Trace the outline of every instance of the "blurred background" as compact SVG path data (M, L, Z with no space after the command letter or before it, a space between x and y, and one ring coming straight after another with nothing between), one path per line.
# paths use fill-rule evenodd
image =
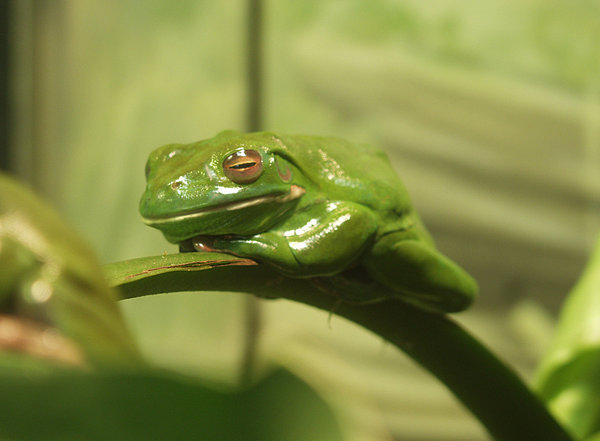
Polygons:
M368 0L265 0L263 23L263 128L284 133L335 135L380 146L387 151L441 250L471 272L480 283L481 292L474 308L455 317L528 379L548 342L560 304L582 270L600 227L600 0L483 0ZM157 232L142 225L136 206L144 187L143 169L148 152L162 144L205 139L224 129L246 129L248 2L195 0L14 0L1 2L0 165L45 195L93 246L103 262L177 251ZM401 353L359 328L320 311L282 301L261 301L261 326L257 344L259 372L284 365L318 391L333 408L348 441L409 440L485 440L485 433L444 387ZM123 301L124 312L148 358L162 367L232 385L239 377L246 338L244 296L228 293L186 293Z

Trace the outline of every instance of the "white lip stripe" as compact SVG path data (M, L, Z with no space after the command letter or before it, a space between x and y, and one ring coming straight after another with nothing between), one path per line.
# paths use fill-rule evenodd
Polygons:
M178 222L201 217L207 214L216 212L237 210L258 205L269 202L273 202L284 203L299 198L306 192L304 188L296 185L292 185L289 192L283 195L274 196L272 195L261 196L240 201L225 204L213 207L209 207L195 212L164 218L159 218L155 219L149 218L143 218L143 222L148 225L154 225L168 223Z

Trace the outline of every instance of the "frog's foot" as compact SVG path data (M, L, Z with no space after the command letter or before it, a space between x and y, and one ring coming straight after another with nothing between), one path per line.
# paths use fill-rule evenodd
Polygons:
M192 252L217 252L222 251L215 248L214 245L216 238L215 236L197 236L182 242L179 245L179 250L181 253Z
M268 234L255 236L251 238L233 235L218 235L214 236L200 235L184 241L179 244L179 250L181 253L194 252L215 252L229 254L240 257L252 258L266 263L270 263L284 273L288 272L292 274L299 272L299 264L286 242L281 242L277 241L277 236L273 236Z
M191 239L191 245L194 251L201 252L217 252L218 250L214 248L215 237L211 236L198 236Z
M181 253L192 252L219 252L233 254L230 250L220 248L214 243L224 240L230 240L233 236L229 235L213 236L199 235L182 242L179 245L179 250Z
M240 257L250 258L257 261L274 267L284 274L294 277L305 277L313 274L309 272L315 270L310 266L306 267L299 261L287 242L279 235L267 232L262 234L248 237L235 235L199 236L192 239L191 243L194 251L208 251L224 253L234 255Z

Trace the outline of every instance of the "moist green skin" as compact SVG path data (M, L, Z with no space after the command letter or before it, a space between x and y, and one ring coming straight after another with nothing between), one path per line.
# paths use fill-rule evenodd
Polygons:
M195 240L197 250L216 250L254 259L272 266L289 277L331 276L350 270L368 274L370 278L392 290L399 298L433 311L446 312L462 310L472 302L477 290L476 284L468 274L436 250L432 240L412 207L408 193L383 152L373 146L352 143L338 138L300 135L280 135L268 132L244 133L226 130L213 138L190 144L170 144L151 152L146 168L147 186L140 202L140 211L146 224L162 231L169 241L189 248ZM239 149L256 150L262 159L263 172L254 182L242 184L234 182L224 174L223 160Z

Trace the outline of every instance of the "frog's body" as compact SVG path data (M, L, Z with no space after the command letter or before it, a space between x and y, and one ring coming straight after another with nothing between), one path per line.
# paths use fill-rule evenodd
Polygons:
M0 174L0 317L23 320L56 329L62 335L75 343L85 362L95 365L138 364L141 360L139 353L127 329L118 306L115 293L110 290L104 278L102 269L89 247L59 218L55 211L30 191L5 175Z
M298 135L290 136L264 132L245 134L227 130L211 139L188 145L168 145L153 151L147 165L147 187L140 204L140 209L146 223L161 230L169 241L181 244L182 249L224 251L263 262L292 277L310 277L335 275L354 268L363 269L375 280L386 286L406 300L437 311L454 311L464 309L473 300L477 285L463 270L436 251L432 241L413 208L406 190L383 152L369 145L355 144L336 138Z

